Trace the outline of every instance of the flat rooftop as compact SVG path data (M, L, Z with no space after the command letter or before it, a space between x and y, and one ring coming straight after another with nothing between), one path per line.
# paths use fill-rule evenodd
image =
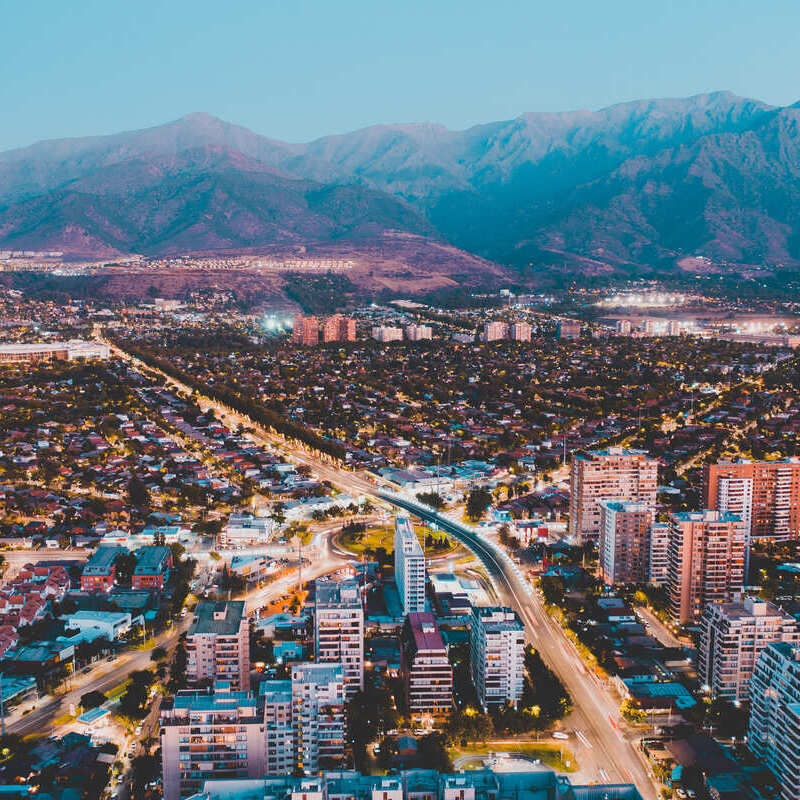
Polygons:
M199 602L196 608L194 620L189 630L189 636L200 634L213 634L227 636L233 636L239 633L241 623L245 615L245 601L231 601L229 602Z

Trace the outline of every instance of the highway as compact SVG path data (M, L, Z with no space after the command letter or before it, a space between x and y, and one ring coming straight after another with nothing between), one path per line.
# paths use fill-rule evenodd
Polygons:
M530 588L510 558L491 544L481 539L473 529L447 518L426 506L390 492L378 491L378 497L438 526L459 539L484 562L501 601L516 609L525 625L527 640L540 651L544 660L560 677L572 697L574 709L569 716L569 722L581 747L576 753L583 774L591 774L593 780L600 782L634 783L645 800L656 800L656 790L636 749L636 744L626 739L621 726L617 701L594 674L588 671L570 642L566 638L558 624L549 617L535 591Z

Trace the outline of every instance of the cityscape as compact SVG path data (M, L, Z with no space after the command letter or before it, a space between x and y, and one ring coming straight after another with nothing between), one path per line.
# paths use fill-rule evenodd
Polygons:
M439 0L435 3L192 1L66 4L46 1L2 4L0 164L0 799L15 800L800 800L800 103L798 97L800 7L789 0L761 4L675 1L669 4Z

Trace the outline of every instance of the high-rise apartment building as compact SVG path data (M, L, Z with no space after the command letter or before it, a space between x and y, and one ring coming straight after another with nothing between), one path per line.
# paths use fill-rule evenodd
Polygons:
M399 327L389 326L374 326L371 332L372 338L380 342L402 341L403 337L403 329Z
M713 696L723 698L731 702L748 702L750 681L759 654L767 645L777 642L787 642L796 646L800 643L800 634L796 620L774 604L748 596L742 602L709 604L704 609L701 620L701 635L698 656L698 671L701 681L709 686Z
M800 684L800 649L784 641L766 646L757 660L750 687L751 703L748 736L748 745L755 755L764 762L778 780L782 800L800 800Z
M487 711L489 706L510 703L515 706L522 696L524 680L524 627L516 612L508 608L474 606L472 612L470 636L470 662L472 678L481 707Z
M649 555L648 582L657 586L662 586L667 584L669 576L669 527L666 523L654 522L650 527Z
M668 554L669 568L668 585L671 615L680 623L685 623L699 618L708 603L731 603L742 590L745 578L748 546L745 526L738 515L708 510L696 512L681 512L670 515Z
M229 682L217 682L214 690L179 691L172 700L164 700L160 713L160 732L162 759L162 787L164 800L178 800L199 792L207 779L255 778L265 775L264 723L255 698L249 692L231 691Z
M316 661L320 663L338 664L342 666L346 699L350 700L354 694L364 689L364 613L359 583L353 579L338 581L320 579L315 582L315 645Z
M484 324L483 341L488 342L505 339L508 334L508 324L498 321L491 321Z
M627 319L620 319L616 321L615 327L617 335L624 336L630 336L632 328L631 321Z
M394 572L396 584L404 614L415 612L421 612L425 610L425 591L426 577L424 553L412 524L408 518L398 516L395 521L394 552Z
M196 682L204 680L229 680L233 686L241 691L249 690L250 663L249 658L249 622L245 612L245 603L241 601L226 602L199 602L195 610L193 621L186 638L187 663L187 676L190 681Z
M406 709L411 718L430 717L442 718L450 713L453 700L453 676L447 650L435 622L434 616L429 612L412 613L407 614L401 637L401 666L405 689Z
M292 680L267 680L259 684L259 697L263 711L264 733L264 775L284 775L293 773L297 762L295 750L295 733L293 713Z
M339 339L342 341L352 342L356 341L356 322L353 318L341 317L339 325Z
M582 329L581 321L562 319L557 322L556 337L561 340L576 340L580 338Z
M763 462L739 461L704 465L703 484L704 507L739 514L747 524L751 538L771 538L779 540L796 539L800 538L800 459Z
M528 323L522 322L516 322L510 325L510 338L515 341L530 342L531 340L531 327Z
M316 345L319 341L319 326L315 316L305 317L298 316L294 319L293 326L293 334L292 339L294 344L311 345Z
M323 342L334 342L339 340L340 336L340 325L343 318L339 315L334 315L324 320L322 327L322 338Z
M294 740L296 767L309 775L321 770L340 769L345 765L347 744L346 737L346 696L345 675L340 664L303 663L293 665L291 682L292 704L292 719L295 735Z
M431 340L433 335L433 329L429 326L413 324L406 327L406 335L409 341L414 341Z
M573 455L570 484L571 489L569 533L579 544L589 540L598 542L601 528L601 513L600 504L604 501L617 501L643 504L655 509L657 490L658 462L644 451L627 449L620 447L610 447L603 450L590 451L586 453Z
M654 509L647 504L615 501L601 501L600 506L600 529L599 550L600 564L605 582L609 584L642 583L648 581L650 556L650 531L654 516Z

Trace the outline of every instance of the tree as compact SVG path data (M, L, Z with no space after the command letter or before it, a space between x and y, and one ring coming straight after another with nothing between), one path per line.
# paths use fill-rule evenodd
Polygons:
M138 508L146 508L150 506L150 494L149 490L142 480L137 475L130 479L128 486L128 498L131 505Z
M90 692L83 694L80 699L80 706L86 711L103 705L108 699L106 695L98 691L90 691Z
M438 492L433 491L429 492L421 492L416 495L417 499L436 510L440 510L445 507L445 502L441 495Z
M623 718L632 723L637 724L643 723L646 719L647 715L646 711L640 708L635 702L630 699L626 699L620 707L620 712Z
M471 520L476 521L482 518L487 508L491 506L492 500L492 496L490 492L482 487L476 487L471 490L467 499L466 510L467 515Z
M136 566L137 558L133 553L127 552L119 554L115 561L115 566L116 574L120 582L129 586Z

